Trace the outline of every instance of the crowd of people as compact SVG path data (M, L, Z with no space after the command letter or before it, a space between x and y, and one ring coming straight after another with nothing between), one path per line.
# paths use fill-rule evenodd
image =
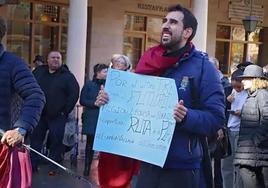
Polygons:
M29 141L31 147L37 151L41 152L45 138L49 149L48 157L57 162L62 163L65 150L63 139L68 118L80 98L79 103L83 106L82 123L82 134L86 135L85 159L83 175L87 178L90 174L90 169L94 154L99 157L98 171L99 187L104 188L128 188L132 187L143 188L170 188L174 187L193 188L263 188L268 187L268 86L267 67L262 68L250 62L240 63L228 79L220 71L218 60L196 49L192 41L195 35L198 23L194 15L187 9L180 5L170 6L163 20L160 44L145 51L134 70L128 57L121 54L113 54L110 65L98 63L93 66L93 79L85 82L80 94L79 86L75 77L62 61L62 57L60 51L50 51L45 61L42 56L37 55L34 61L35 68L32 72L22 59L4 50L2 43L0 45L0 127L3 131L0 148L0 187L11 187L12 171L4 173L10 169L10 163L14 158L8 159L9 154L15 151L19 154L20 150L12 150L21 143ZM92 150L100 107L109 103L109 94L104 90L108 67L123 71L130 71L141 74L174 79L177 87L179 100L174 108L173 116L176 121L176 125L167 157L163 167L158 166L126 157ZM21 99L20 112L12 123L12 99L16 95ZM40 156L30 153L32 173L38 173ZM4 20L0 17L0 41L5 36L6 26ZM18 184L30 184L29 176L21 174L21 181L12 181ZM47 174L53 176L57 175L57 170L52 163ZM21 164L26 162L18 160Z

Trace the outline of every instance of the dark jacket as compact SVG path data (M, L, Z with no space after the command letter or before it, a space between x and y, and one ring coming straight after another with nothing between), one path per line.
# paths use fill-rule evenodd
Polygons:
M216 69L208 60L207 56L194 49L188 56L183 58L172 68L166 72L164 76L175 80L177 87L179 100L183 100L185 105L188 109L187 115L182 123L177 123L165 165L166 168L180 168L189 169L200 168L200 166L203 155L201 144L199 140L200 136L210 136L215 134L217 130L221 128L224 124L224 95L223 88ZM189 81L190 76L194 78L195 91L197 91L199 102L199 106L197 110L193 105Z
M94 135L96 130L96 128L99 112L99 107L95 106L94 104L96 100L96 98L100 89L100 86L104 84L104 80L93 79L92 81L88 81L83 87L81 93L80 100L80 104L85 107L82 116L82 121L83 125L82 128L82 132L83 134Z
M11 101L14 94L18 94L24 101L21 107L21 112L17 120L13 126L16 127L21 127L25 129L29 132L31 132L37 124L39 120L41 112L45 102L45 98L43 93L31 72L23 60L17 56L9 52L5 52L1 43L0 45L0 107L0 128L6 130L11 129Z
M228 156L231 155L231 148L227 148L229 147L229 141L227 137L228 136L226 132L227 130L227 126L229 115L229 111L228 111L231 107L231 103L227 100L225 100L225 120L223 132L224 132L225 136L222 140L218 140L218 133L217 133L211 137L208 138L209 149L211 157L215 159L220 159ZM226 99L231 93L233 89L233 88L227 77L225 77L220 73L221 84L222 84L224 90L225 98Z
M225 99L225 119L226 117L225 122L225 126L227 126L229 115L228 109L232 108L231 107L231 103L226 99L232 92L233 88L227 77L222 77L221 80L222 85L224 89Z
M260 166L264 166L268 167L268 89L260 89L249 95L242 109L241 118L240 130L237 150L235 154L234 164L239 165L247 165L255 167Z
M43 65L36 68L33 73L37 80L46 97L46 103L43 111L42 116L50 118L56 117L64 113L67 117L74 107L78 99L79 95L79 86L73 74L64 66L63 66L54 73L49 73L47 65Z

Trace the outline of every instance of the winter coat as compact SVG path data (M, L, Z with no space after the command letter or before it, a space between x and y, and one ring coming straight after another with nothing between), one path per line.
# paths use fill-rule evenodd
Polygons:
M68 116L68 115L74 108L79 96L79 86L77 81L72 73L64 66L63 66L53 73L49 73L48 65L43 65L37 67L33 72L33 73L41 88L45 94L46 98L46 103L42 115L43 117L52 118L56 117L60 115L64 115Z
M208 60L206 55L194 49L188 56L183 58L162 76L174 79L177 87L178 95L179 100L183 100L185 105L188 110L187 115L184 120L176 125L169 151L164 168L175 168L190 169L199 168L203 157L202 147L200 141L200 137L211 136L215 134L218 129L223 127L225 118L224 111L225 105L223 88L216 69ZM195 89L198 100L198 107L196 108L193 103L193 96L191 96L190 82L190 78L194 80L193 85Z
M9 52L5 52L1 43L0 46L0 107L0 128L6 130L11 129L11 104L12 98L16 93L22 98L23 102L21 108L21 112L13 127L21 127L25 129L29 132L31 132L37 124L39 120L41 112L45 102L44 94L40 88L31 72L23 60L17 56Z
M94 79L92 81L88 81L83 87L81 93L80 100L80 104L85 107L82 115L82 124L83 122L82 130L82 134L93 135L95 135L96 127L98 119L99 111L99 107L95 106L94 104L96 100L96 98L100 89L100 86L104 84L104 80Z
M263 166L268 167L268 89L260 89L249 95L242 109L241 116L241 120L239 137L237 150L235 154L234 165L246 165L254 167Z

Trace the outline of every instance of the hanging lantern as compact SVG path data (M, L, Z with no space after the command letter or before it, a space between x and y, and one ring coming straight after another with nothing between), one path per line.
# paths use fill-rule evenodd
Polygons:
M244 28L246 33L250 33L256 30L257 24L258 24L258 20L256 16L246 16L245 19L241 20L243 21Z

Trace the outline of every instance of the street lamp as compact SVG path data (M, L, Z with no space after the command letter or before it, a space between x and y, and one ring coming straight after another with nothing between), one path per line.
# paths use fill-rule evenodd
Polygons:
M258 20L256 16L246 16L245 19L242 20L243 22L244 27L245 31L245 32L250 34L251 32L255 31L258 23Z
M248 43L247 45L249 35L250 33L255 31L258 23L258 20L256 16L252 16L251 13L252 15L252 0L250 2L251 6L250 7L250 16L246 16L245 19L242 20L243 22L244 27L245 31L245 40L246 42L244 46L243 61L244 62L246 61L248 49Z

